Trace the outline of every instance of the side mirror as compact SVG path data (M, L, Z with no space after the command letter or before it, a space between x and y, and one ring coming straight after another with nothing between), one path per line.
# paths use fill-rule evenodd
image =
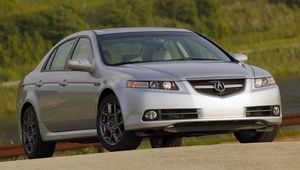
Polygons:
M68 68L75 71L81 71L92 72L93 68L93 64L92 66L88 61L89 60L83 60L71 59L73 60L69 60L68 63Z
M233 58L234 58L240 62L246 62L248 59L247 55L243 54L235 53L236 54L231 54Z

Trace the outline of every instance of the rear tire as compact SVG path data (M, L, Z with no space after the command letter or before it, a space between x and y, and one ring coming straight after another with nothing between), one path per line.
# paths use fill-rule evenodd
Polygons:
M42 158L51 157L53 154L55 150L56 143L54 142L49 142L43 141L41 137L37 119L35 111L33 107L29 106L25 111L23 116L22 119L22 139L24 151L26 156L31 159L38 158Z
M272 130L270 131L264 132L246 131L235 132L234 134L237 140L241 143L247 143L264 142L271 142L275 139L277 132L279 128L279 125L274 125Z
M149 140L150 140L151 147L154 148L172 147L177 147L181 146L182 142L182 137L174 135L169 135L167 136L152 137L151 136Z
M125 130L124 125L121 108L118 101L117 97L115 95L111 94L111 95L106 96L100 104L99 107L97 117L97 122L96 122L98 137L102 145L106 150L111 151L132 150L137 148L141 142L142 138L138 137L134 132Z

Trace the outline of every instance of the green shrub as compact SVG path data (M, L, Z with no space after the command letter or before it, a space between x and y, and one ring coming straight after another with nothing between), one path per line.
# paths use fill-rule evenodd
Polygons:
M254 64L267 63L262 65L270 70L274 74L285 75L288 73L299 74L300 68L292 67L284 68L292 62L299 60L299 56L293 52L284 58L277 54L285 55L284 52L291 52L299 49L299 46L288 50L284 49L277 53L275 51L288 43L292 43L299 42L300 38L299 28L300 26L300 9L298 0L243 0L239 1L233 0L153 0L146 1L142 0L88 0L76 0L78 1L68 0L63 1L55 0L12 0L10 1L0 0L0 81L17 80L32 69L52 46L64 37L74 32L86 29L97 29L113 27L148 26L157 26L186 28L200 32L212 38L212 39L231 51L254 51L259 48L269 48L271 52L264 52L258 51L248 55L255 55ZM279 67L272 67L276 63L280 63ZM255 56L262 56L263 59L259 59Z
M197 8L196 4L194 0L183 0L185 1L179 0L164 0L162 1L156 1L155 6L155 14L162 17L175 19L181 22L187 23L189 24L193 24L195 19L196 19L197 13Z
M269 2L274 3L281 3L285 4L290 7L295 8L300 7L300 1L298 0L269 0Z
M64 37L72 33L83 30L88 28L88 25L84 21L82 17L80 17L76 10L69 6L62 5L50 12L48 11L43 11L38 14L19 16L16 17L18 27L21 31L33 35L36 31L40 34L45 38L55 43L62 39Z

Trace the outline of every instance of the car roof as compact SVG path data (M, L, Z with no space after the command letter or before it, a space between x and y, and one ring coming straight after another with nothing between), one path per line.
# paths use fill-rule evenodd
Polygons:
M66 37L59 42L63 42L71 38L78 37L76 36L88 35L96 33L98 35L112 34L119 33L124 33L143 32L158 32L162 31L171 32L194 32L186 29L175 28L159 27L128 27L126 28L114 28L108 29L92 30L88 30L77 32ZM59 43L56 45L57 46Z
M126 28L113 28L109 29L93 30L97 33L95 34L102 35L107 34L122 33L139 32L155 32L164 31L181 32L192 32L192 31L185 29L175 28L157 27L130 27Z

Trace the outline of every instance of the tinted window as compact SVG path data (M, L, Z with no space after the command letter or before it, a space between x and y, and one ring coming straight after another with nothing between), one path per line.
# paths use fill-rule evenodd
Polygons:
M91 44L89 39L85 38L80 38L79 42L78 42L74 51L72 59L83 60L87 60L90 64L94 64L94 58Z
M75 39L67 42L58 47L58 48L55 55L53 60L51 66L50 70L64 70L65 68L66 63L68 59L68 57L70 53L76 39Z
M50 69L50 66L52 62L53 58L56 53L57 49L54 49L53 52L52 52L50 57L48 58L47 63L44 68L44 69L42 70L47 71Z
M142 61L140 54L142 50L143 46L141 43L131 42L129 42L117 41L110 44L103 43L105 44L102 47L105 58L109 64L120 63L121 63L124 61L130 60L131 61Z
M183 60L215 60L223 62L231 62L230 58L220 49L210 42L204 38L194 33L184 32L138 32L140 33L135 33L100 35L99 40L100 47L104 56L104 59L108 64L113 65L124 64L138 62L151 62L160 61Z

